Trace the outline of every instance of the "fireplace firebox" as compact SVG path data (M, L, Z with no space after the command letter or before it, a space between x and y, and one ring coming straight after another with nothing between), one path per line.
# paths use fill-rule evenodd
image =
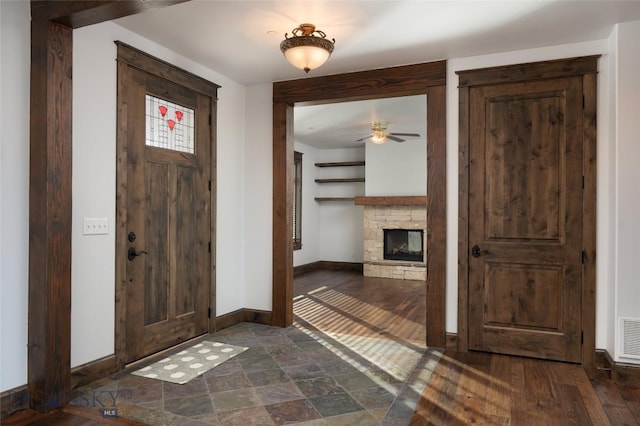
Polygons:
M384 229L384 260L418 261L424 262L423 243L423 230L403 229Z

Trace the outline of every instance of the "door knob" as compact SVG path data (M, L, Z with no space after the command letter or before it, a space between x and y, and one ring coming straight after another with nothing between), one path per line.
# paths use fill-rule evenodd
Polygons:
M131 261L136 257L143 254L148 254L148 252L146 251L136 251L136 249L132 246L130 247L129 247L127 255L129 261Z
M478 245L474 245L471 250L471 253L474 258L478 258L479 257L483 254L487 254L489 252L485 250L481 250L481 249Z

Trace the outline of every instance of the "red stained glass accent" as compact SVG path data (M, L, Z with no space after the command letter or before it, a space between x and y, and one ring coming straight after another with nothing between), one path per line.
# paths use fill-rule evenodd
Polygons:
M160 107L159 105L159 110L163 118L166 115L167 111L168 110L166 106L162 105Z
M170 120L167 120L168 125L171 131L174 129L175 124L176 124L174 120L168 119Z
M178 110L176 110L175 114L178 121L181 121L183 116L183 112Z

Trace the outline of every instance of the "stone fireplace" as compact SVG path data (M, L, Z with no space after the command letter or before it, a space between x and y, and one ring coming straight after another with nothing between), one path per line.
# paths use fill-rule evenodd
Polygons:
M364 255L363 262L364 276L413 280L426 280L425 246L426 222L426 197L356 197L356 204L364 205ZM385 239L387 243L386 251L392 252L385 257ZM420 238L419 244L416 238Z

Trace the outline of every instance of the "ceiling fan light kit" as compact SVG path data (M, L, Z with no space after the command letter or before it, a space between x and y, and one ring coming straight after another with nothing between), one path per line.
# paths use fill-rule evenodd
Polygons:
M396 132L386 133L386 131L388 124L386 121L375 121L371 123L371 128L373 133L363 138L356 140L356 142L361 142L369 139L372 143L377 144L384 144L388 139L392 140L396 142L405 142L405 139L398 137L399 136L416 138L420 138L420 134L416 133L398 133Z
M291 37L287 33L284 40L280 44L280 49L288 61L294 66L303 70L307 73L312 69L318 68L327 61L334 49L335 39L327 40L326 35L323 31L317 30L313 24L305 23L293 29Z
M371 136L371 141L375 144L383 144L387 141L387 136L385 132L387 127L387 122L372 122L371 126L373 133Z

